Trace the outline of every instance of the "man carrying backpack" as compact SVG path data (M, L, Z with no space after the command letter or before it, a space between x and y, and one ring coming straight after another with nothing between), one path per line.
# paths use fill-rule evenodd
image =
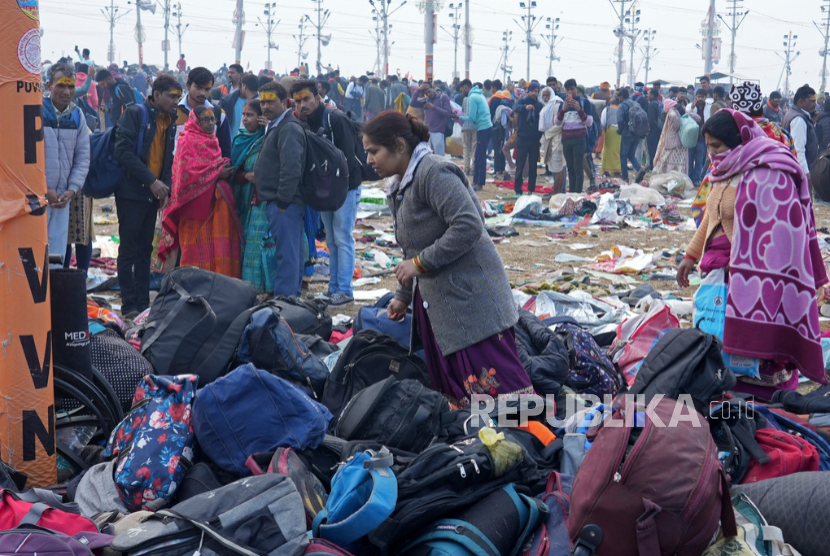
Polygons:
M362 166L355 154L355 144L358 139L355 128L347 116L342 112L325 106L321 101L316 82L309 80L296 82L291 91L298 116L312 132L322 131L346 157L349 170L349 191L343 206L335 212L320 212L326 231L326 239L330 254L330 277L329 290L326 297L330 305L338 306L354 302L352 281L355 265L355 244L353 233L360 196L360 187L362 180Z
M114 127L125 110L130 106L135 104L135 95L131 86L123 79L119 77L115 78L108 70L103 69L97 71L95 78L98 84L105 88L109 89L111 100L111 107L109 111L111 115L111 122ZM108 111L105 107L104 111Z
M75 90L75 74L73 66L64 63L56 63L50 67L48 85L51 97L43 99L43 123L45 162L47 185L47 212L49 247L50 253L63 255L67 248L70 214L70 203L75 195L79 195L89 169L90 157L89 134L84 117L80 110L73 102Z
M628 161L630 160L636 173L640 171L641 165L636 156L637 147L648 132L648 116L638 103L629 98L631 92L624 88L619 91L619 96L623 101L619 108L617 116L618 122L617 133L622 136L620 150L621 171L623 180L628 181Z
M117 264L123 315L137 314L149 307L150 266L157 213L166 203L172 184L173 149L176 135L175 114L183 89L172 75L162 75L154 81L151 94L142 105L133 105L127 108L116 130L114 155L124 169L124 177L115 192L120 241ZM136 144L143 132L142 145Z
M257 195L262 202L266 202L266 213L269 223L269 229L276 242L276 254L277 268L274 278L274 295L300 297L304 267L302 235L305 208L300 189L303 178L306 149L305 133L299 121L284 105L288 95L282 84L272 81L261 86L259 90L261 107L264 116L270 120L263 145L254 170Z

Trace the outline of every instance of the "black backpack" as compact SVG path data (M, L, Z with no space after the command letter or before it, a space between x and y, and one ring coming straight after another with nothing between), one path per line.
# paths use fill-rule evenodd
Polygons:
M670 329L657 343L645 358L633 384L629 390L631 395L644 394L646 404L657 394L676 400L683 394L690 394L696 409L703 415L708 415L710 402L736 385L736 378L732 371L725 365L722 355L722 342L718 337L693 328L694 329Z
M405 470L396 474L398 486L397 502L393 514L368 535L369 542L386 554L400 554L402 546L417 537L421 529L455 510L471 506L509 483L524 484L534 481L538 472L534 463L523 451L521 457L512 460L498 473L491 451L478 436L472 436L452 444L435 443L408 463ZM512 431L504 430L505 440L516 443L512 436ZM499 508L493 508L494 519L500 517Z
M345 202L349 188L349 172L347 159L342 152L335 146L333 142L323 136L322 131L318 134L304 128L306 136L306 155L303 180L299 189L304 203L312 209L323 212L332 212L338 210Z
M359 164L361 171L361 181L377 181L381 179L377 173L367 162L367 153L365 152L360 134L362 131L362 124L355 120L354 115L350 112L344 112L355 133L355 149L353 155ZM332 129L330 120L331 114L335 109L327 106L324 110L323 124L324 134L329 135ZM343 153L348 157L349 153Z
M256 304L256 288L248 282L192 267L180 267L165 276L158 294L152 304L142 339L140 352L152 365L157 375L198 374L200 387L211 382L226 372L233 358L242 333L247 325L253 308Z
M826 202L830 202L830 149L826 149L821 151L813 162L810 170L810 180L813 189L820 199Z
M306 299L284 296L278 296L266 303L271 306L279 313L281 318L289 324L294 333L305 335L316 335L326 341L330 339L332 331L332 317L326 313L327 302L317 299Z
M768 427L766 418L743 399L731 399L713 408L705 414L710 426L711 433L718 450L724 470L728 474L732 485L739 484L744 477L753 458L761 464L767 463L772 459L761 447L756 440L755 435L757 430Z
M648 115L639 104L638 102L632 101L629 109L628 118L628 123L629 129L634 136L640 137L644 137L648 134L650 129L648 121Z
M521 309L519 313L519 320L515 328L517 352L536 392L541 396L557 394L568 380L570 368L570 355L564 342L537 317L527 310Z
M398 380L391 376L383 381L374 384L357 393L344 408L334 428L335 436L349 440L363 440L376 441L390 448L395 448L419 454L436 438L442 435L443 423L450 418L449 404L444 396L411 379Z
M358 392L391 376L400 379L413 379L428 387L430 383L425 362L417 356L409 354L408 350L395 341L392 337L367 329L356 333L342 353L327 380L321 403L329 409L334 416L335 422L340 413L352 397Z

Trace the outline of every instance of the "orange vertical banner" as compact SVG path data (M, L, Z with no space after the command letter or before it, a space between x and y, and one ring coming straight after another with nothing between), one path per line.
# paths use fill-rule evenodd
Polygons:
M42 96L39 18L37 0L0 0L0 105L4 107L0 114L0 223L0 457L30 478L29 485L42 486L56 483L55 420L51 351L51 319L48 276L48 243L45 193L46 187L42 116Z

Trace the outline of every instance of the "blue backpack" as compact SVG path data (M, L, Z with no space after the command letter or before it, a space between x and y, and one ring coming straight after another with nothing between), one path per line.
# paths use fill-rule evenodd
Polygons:
M417 539L404 548L402 554L408 556L517 556L542 522L546 522L549 510L542 501L517 492L513 484L507 484L472 506L461 511L451 518L440 519L425 528Z
M409 310L402 321L396 322L388 318L386 309L388 305L394 298L394 292L385 295L373 305L359 310L353 326L353 335L367 329L376 331L391 337L409 351L411 343L412 314ZM425 360L424 350L414 353Z
M548 479L545 492L536 497L548 508L547 518L536 531L533 536L528 549L524 551L522 556L571 556L571 544L568 531L568 518L570 503L570 495L573 479L570 475L560 475L557 471L552 471Z
M355 554L360 553L360 540L374 530L393 513L397 500L397 481L392 469L393 457L386 447L377 452L369 450L357 454L339 469L332 480L331 492L326 502L326 507L314 519L312 530L314 537L327 540Z
M124 177L124 170L114 153L117 126L113 126L105 131L92 133L90 137L90 161L89 170L82 191L84 195L98 199L111 197ZM136 146L136 153L140 158L145 131L149 123L149 111L145 105L141 103L142 115L141 125Z
M303 389L307 394L317 400L322 398L326 382L329 376L328 368L316 357L311 352L304 342L297 337L288 323L280 314L280 306L269 304L253 312L250 322L244 330L236 355L238 364L251 363L258 368L280 377Z
M191 408L197 388L198 376L194 375L164 376L148 375L137 388L132 408L119 425L113 430L103 456L107 458L117 456L115 471L115 486L122 501L131 512L141 510L156 511L166 506L183 480L187 470L191 467L195 437L191 420L192 412Z
M193 426L202 452L221 468L241 477L252 474L246 463L249 456L274 450L279 447L290 447L297 450L314 449L323 441L332 415L326 408L314 401L300 389L287 381L247 363L199 390L193 405Z

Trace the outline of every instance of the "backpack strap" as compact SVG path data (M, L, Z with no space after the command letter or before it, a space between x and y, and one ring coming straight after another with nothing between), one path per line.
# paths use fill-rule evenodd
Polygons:
M229 361L223 359L219 354L230 352L235 353L235 349L254 312L262 307L256 306L241 312L232 322L212 352L204 361L195 372L203 382L212 381L224 374L229 363Z
M216 316L207 300L202 296L193 297L179 284L173 283L173 287L180 297L172 309L158 327L154 329L147 341L142 343L140 351L142 355L149 349L174 320L186 303L200 303L205 310L205 316L198 321L184 336L179 348L170 363L169 369L176 369L175 363L181 360L190 361L212 331L216 323ZM186 340L190 340L191 349L182 349ZM201 342L192 340L192 336L197 336L202 338ZM147 326L148 330L154 327L153 322Z
M142 103L139 105L142 111L141 124L139 131L138 139L136 142L136 155L141 159L141 153L143 149L143 144L144 134L149 124L149 110L146 105ZM172 122L171 125L175 125Z

